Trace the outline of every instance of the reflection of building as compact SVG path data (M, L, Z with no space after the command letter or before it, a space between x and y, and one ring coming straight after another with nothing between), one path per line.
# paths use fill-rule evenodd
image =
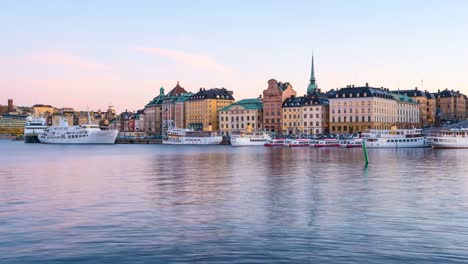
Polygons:
M410 97L418 103L420 104L420 126L426 126L435 124L436 107L436 101L435 96L431 93L427 91L420 91L417 87L413 90L404 90L392 91L395 93L405 95Z
M258 98L248 99L241 100L223 108L219 110L219 118L220 130L224 135L228 135L236 131L243 132L251 130L263 130L263 108L262 97Z
M185 115L186 127L191 129L208 131L213 130L219 130L218 119L218 110L231 104L235 101L233 96L233 92L223 88L214 88L207 90L201 87L199 92L191 96L186 102L186 113Z
M283 133L288 134L294 134L296 135L305 134L309 135L314 134L324 134L328 133L329 102L327 96L319 91L318 89L312 89L308 95L301 97L290 97L284 101L282 110L283 116Z
M263 126L265 130L275 132L282 132L282 104L286 99L296 95L296 93L291 85L287 82L283 83L282 82L278 82L274 79L270 79L268 82L268 86L266 90L263 91Z
M467 97L463 94L458 91L450 90L446 89L442 91L439 90L438 93L435 93L437 107L441 112L441 117L440 115L441 120L446 121L458 121L467 119L466 107L466 103Z
M160 94L147 104L144 109L144 124L145 130L148 134L153 135L160 135L162 132L162 103L165 96L163 86L160 89Z

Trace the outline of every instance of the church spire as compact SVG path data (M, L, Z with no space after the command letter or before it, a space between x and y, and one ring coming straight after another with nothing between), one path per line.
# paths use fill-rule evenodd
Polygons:
M310 94L314 92L317 88L316 79L315 80L314 63L314 57L312 52L311 65L311 69L310 82L307 89L307 94Z

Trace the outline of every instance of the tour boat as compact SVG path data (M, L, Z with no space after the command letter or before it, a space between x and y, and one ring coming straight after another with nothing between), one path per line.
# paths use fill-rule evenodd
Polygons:
M290 147L306 147L310 146L310 141L312 140L308 139L294 139L296 140L292 140L288 145Z
M43 133L39 135L39 139L40 143L51 144L114 144L118 134L118 130L103 130L97 125L91 124L91 123L75 126L69 126L67 120L61 116L59 126L52 126L48 128L44 129Z
M340 141L340 147L343 148L358 148L362 147L362 139L353 139L349 140L344 140Z
M468 148L468 128L454 128L456 129L442 130L436 133L427 137L428 144L435 149L447 148L445 149L457 149Z
M290 142L286 139L282 138L278 139L272 139L267 141L264 145L264 146L269 147L274 147L283 146L288 143L285 142Z
M365 131L362 135L364 141L365 139L367 148L411 148L428 147L426 139L422 134L422 129L400 129L382 130L373 129Z
M179 129L175 128L167 131L167 136L163 140L163 144L180 145L219 145L222 141L222 136L218 135L217 132L209 131L196 131L189 129Z
M310 147L318 148L327 147L339 147L340 145L340 144L339 140L335 139L322 139L320 140L312 140L310 143Z
M265 143L271 139L270 135L264 132L247 132L243 133L230 136L231 145L234 146L264 146Z
M40 143L39 139L39 135L42 134L45 129L48 128L45 118L39 117L35 117L27 116L26 121L24 129L24 142L27 143Z

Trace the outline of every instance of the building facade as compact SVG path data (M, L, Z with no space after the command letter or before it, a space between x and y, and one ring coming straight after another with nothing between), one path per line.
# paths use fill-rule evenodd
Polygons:
M180 116L180 113L177 113L176 108L176 102L179 101L179 98L188 93L185 89L179 85L179 82L177 82L176 86L166 95L162 101L162 125L163 133L172 128L176 127L176 118Z
M150 136L157 136L162 134L162 103L165 96L163 86L160 89L160 94L154 98L145 106L144 111L144 124L145 132Z
M417 126L419 123L419 104L412 102L399 102L395 95L390 93L388 89L369 87L367 83L365 87L358 87L350 86L338 90L330 94L329 98L330 110L330 133L353 133L362 132L367 129L389 129L403 123L407 126ZM411 117L407 119L402 117L406 113L411 113Z
M219 118L220 130L223 135L229 135L233 133L240 132L245 132L259 130L263 130L263 107L262 98L261 97L257 98L249 99L244 99L234 103L219 110Z
M440 117L441 121L459 121L466 120L467 116L467 96L457 91L446 89L442 91L439 90L435 95L436 99L437 108L440 112Z
M326 95L317 90L313 90L308 95L301 97L291 97L285 100L282 110L283 116L283 133L290 135L311 135L328 134L329 132L328 126L329 116L329 102Z
M283 123L282 116L282 107L283 103L286 99L296 95L296 92L293 88L291 84L287 82L283 83L282 82L278 82L274 79L271 79L268 81L268 85L267 89L263 91L263 126L265 130L273 132L280 133L283 131L282 125Z
M393 93L402 94L410 97L420 105L420 127L429 126L434 126L436 119L436 105L437 107L435 96L431 92L419 90L417 87L413 90L401 90L393 91Z
M200 88L199 92L194 94L185 102L186 106L185 111L185 127L196 130L210 131L213 130L219 130L218 111L223 108L233 103L235 100L233 96L233 92L223 88L216 88L208 89Z

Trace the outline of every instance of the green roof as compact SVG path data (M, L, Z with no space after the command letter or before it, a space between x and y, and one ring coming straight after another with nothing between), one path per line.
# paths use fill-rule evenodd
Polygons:
M240 106L247 110L254 110L263 109L263 104L261 100L257 98L253 98L249 99L244 99L234 103L219 110L220 111L225 111L230 110L232 107L236 106Z
M416 103L416 101L410 97L406 95L397 93L391 93L395 100L400 101L412 103Z

